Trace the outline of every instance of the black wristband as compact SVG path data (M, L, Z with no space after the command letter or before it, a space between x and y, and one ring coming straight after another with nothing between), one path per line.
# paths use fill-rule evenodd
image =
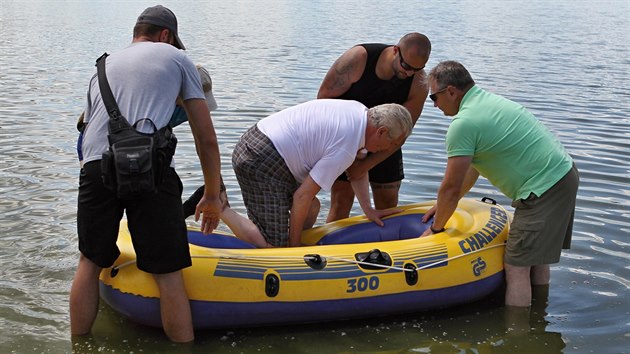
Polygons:
M430 230L433 231L431 232L435 234L440 233L445 231L445 228L439 229L441 230L435 230L433 227L433 223L430 227Z

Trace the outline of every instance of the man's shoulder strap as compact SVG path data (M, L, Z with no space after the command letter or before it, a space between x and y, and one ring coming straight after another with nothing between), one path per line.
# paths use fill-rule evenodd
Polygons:
M98 80L101 96L110 117L109 124L109 130L110 134L117 131L131 127L126 118L122 115L116 102L107 79L105 67L106 59L109 54L105 53L96 60Z

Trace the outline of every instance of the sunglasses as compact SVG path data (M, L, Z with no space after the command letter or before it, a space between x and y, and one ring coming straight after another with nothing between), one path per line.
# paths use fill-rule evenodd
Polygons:
M429 98L434 102L438 101L437 100L437 95L440 93L445 92L443 91L447 90L448 86L436 92L429 95Z
M401 50L397 45L399 58L400 64L401 66L404 70L409 71L417 72L425 68L424 67L416 68L408 64L404 59L402 55L402 51Z

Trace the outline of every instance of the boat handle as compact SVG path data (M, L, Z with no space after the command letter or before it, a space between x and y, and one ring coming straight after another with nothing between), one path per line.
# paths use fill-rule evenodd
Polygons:
M495 200L489 197L483 197L481 200L482 202L494 205L498 204L497 203Z
M412 286L417 284L419 276L418 273L416 266L410 263L404 265L404 268L409 271L404 271L405 279L408 285Z
M280 286L280 280L277 275L273 274L268 274L265 278L265 292L268 297L274 297L278 295Z

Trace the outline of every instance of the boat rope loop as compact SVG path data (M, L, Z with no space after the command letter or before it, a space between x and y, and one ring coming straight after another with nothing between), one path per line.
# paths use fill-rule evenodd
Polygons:
M190 258L209 259L215 258L224 259L229 259L268 260L310 260L327 259L360 265L367 265L380 268L408 272L414 272L428 268L430 268L442 263L451 261L453 260L498 247L505 247L505 243L498 244L486 247L466 253L444 259L428 264L422 266L415 269L408 268L404 268L393 266L377 264L350 259L342 258L331 256L316 255L310 254L303 257L289 256L250 256L230 254L227 252L221 255L194 255ZM120 269L135 263L137 261L134 259L112 267L111 272L111 276L114 277Z

